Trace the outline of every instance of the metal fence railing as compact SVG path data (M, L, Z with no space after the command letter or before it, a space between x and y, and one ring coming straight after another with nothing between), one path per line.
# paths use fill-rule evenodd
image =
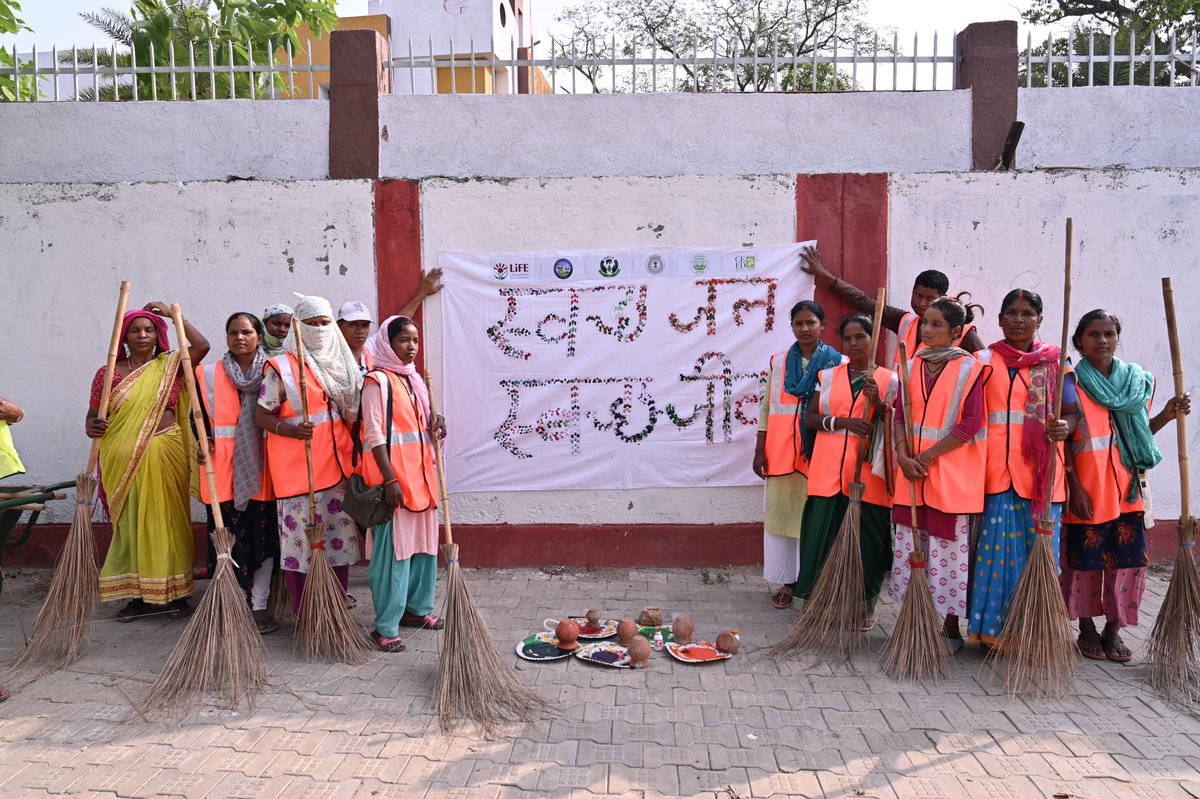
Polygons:
M1048 34L1045 41L1035 43L1032 33L1026 34L1024 48L1020 54L1020 85L1025 87L1132 86L1195 87L1200 80L1197 57L1198 39L1196 32L1180 37L1174 32L1162 34L1141 34L1131 30L1119 32L1073 31L1056 35Z

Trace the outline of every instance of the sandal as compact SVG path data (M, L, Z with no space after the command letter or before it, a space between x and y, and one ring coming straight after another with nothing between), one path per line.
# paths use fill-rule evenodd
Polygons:
M1110 635L1102 635L1100 638L1100 643L1106 659L1118 663L1128 663L1132 658L1132 652L1125 646L1118 633L1115 632Z
M1088 632L1081 632L1077 639L1077 647L1081 655L1088 659L1099 660L1106 660L1108 657L1104 648L1103 640L1095 629Z
M777 609L783 610L789 608L794 598L794 592L790 588L783 586L772 596L771 601L772 605Z
M871 614L863 617L860 628L861 632L869 632L874 629L878 621L878 616L875 614Z
M432 630L440 630L444 628L444 620L437 616L431 613L421 617L411 615L406 613L399 622L400 626L416 628L426 628Z
M169 603L168 607L171 608L166 612L169 619L176 620L186 618L193 614L193 608L186 598L180 598Z
M398 637L392 638L385 638L378 633L374 629L371 633L372 640L380 651L392 653L402 651L406 648L402 638Z
M353 596L349 594L344 594L344 604L347 609L353 609L357 607L358 603L357 599Z
M131 622L141 617L155 613L152 607L139 598L135 598L126 603L119 611L115 620L121 623L126 623Z
M269 615L260 616L254 615L254 622L257 630L260 635L267 635L279 630L281 626Z

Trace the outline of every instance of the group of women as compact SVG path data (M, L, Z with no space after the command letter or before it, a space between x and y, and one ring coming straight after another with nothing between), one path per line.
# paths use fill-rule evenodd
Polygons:
M882 323L907 344L907 382L895 370L876 366L870 347L873 319L856 312L838 325L844 356L820 341L827 319L817 302L798 302L790 314L795 343L771 360L753 468L766 482L764 579L780 587L771 600L781 610L810 594L843 521L853 482L863 486L860 522L864 585L863 628L875 625L875 605L886 584L889 597L899 602L907 589L914 543L925 552L931 595L945 621L944 634L952 653L963 647L960 617L968 617L967 638L989 648L999 641L1010 601L1037 535L1053 535L1063 595L1071 620L1079 620L1079 649L1085 657L1126 663L1132 656L1119 631L1137 624L1146 566L1144 476L1162 457L1153 435L1191 406L1187 395L1173 397L1151 418L1154 379L1145 369L1116 357L1122 326L1115 313L1098 308L1081 316L1071 341L1080 358L1058 386L1060 349L1038 339L1044 304L1036 293L1018 288L1005 295L997 317L1004 338L984 348L972 324L974 308L946 295L949 280L933 270L917 277L910 312L887 306ZM803 252L801 268L861 311L873 313L875 302L828 272L814 248ZM1054 412L1061 387L1061 412Z
M423 280L417 296L398 314L385 319L369 337L359 334L372 323L363 303L344 304L335 325L333 308L325 298L299 295L295 307L272 305L261 317L242 311L229 316L225 326L227 350L217 363L203 363L210 344L190 322L184 321L205 430L193 427L181 353L169 345L166 304L156 301L125 315L106 419L99 414L105 368L96 371L86 423L87 436L100 439L101 500L114 532L101 572L100 594L103 601L126 600L116 619L129 622L154 613L181 619L191 613L193 545L189 498L197 481L201 500L212 502L194 436L207 435L220 512L235 541L232 559L261 634L280 629L269 608L272 589L290 593L292 612L299 613L311 556L325 556L346 592L350 565L369 557L368 583L375 608L374 642L384 652L404 649L400 627L440 629L444 622L434 614L437 534L437 483L433 437L446 435L442 418L432 413L426 386L414 367L421 337L411 315L425 297L439 290L436 271ZM344 508L348 479L357 473L368 486L381 486L391 518L369 529L360 529ZM310 546L304 527L324 525L324 542ZM309 517L309 491L315 492L315 516ZM305 448L311 449L312 469L307 468ZM210 542L209 570L216 565ZM345 592L348 607L357 601Z

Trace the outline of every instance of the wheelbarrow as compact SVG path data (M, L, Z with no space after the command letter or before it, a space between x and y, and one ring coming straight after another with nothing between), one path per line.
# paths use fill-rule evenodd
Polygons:
M31 535L38 518L48 502L65 499L66 495L61 490L75 487L75 480L47 486L35 487L11 486L0 486L0 562L5 551L14 550L27 542ZM17 532L22 515L28 512L28 516L21 531ZM3 569L0 567L0 592L3 592L4 576Z

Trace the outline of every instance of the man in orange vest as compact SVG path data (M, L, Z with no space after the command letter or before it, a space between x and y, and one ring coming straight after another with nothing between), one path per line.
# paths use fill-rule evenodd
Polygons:
M921 326L926 309L938 298L947 295L949 288L949 279L944 273L932 269L921 272L915 279L910 301L911 312L889 305L885 306L882 317L882 326L897 335L888 348L887 367L895 369L898 351L896 341L904 341L911 358L921 345ZM855 311L874 316L875 301L860 289L834 276L825 266L818 250L814 246L802 250L800 268L812 276L817 285L828 288L853 307ZM968 323L955 345L971 354L985 349L974 325Z

